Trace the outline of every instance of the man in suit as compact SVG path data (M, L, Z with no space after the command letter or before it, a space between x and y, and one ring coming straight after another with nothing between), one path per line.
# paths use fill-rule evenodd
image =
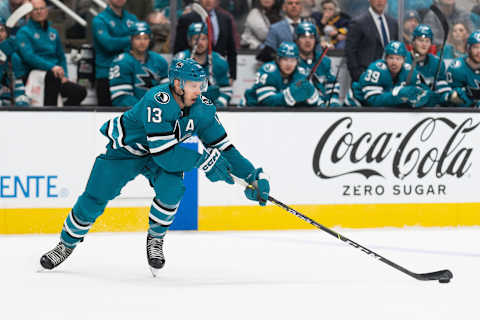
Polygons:
M345 51L348 69L353 82L358 80L360 76L367 68L371 62L382 58L385 46L391 41L398 40L398 23L393 17L383 14L388 0L369 0L370 6L367 12L353 19L350 25L347 37Z
M219 0L199 0L199 4L209 13L211 23L211 27L213 33L212 40L213 51L215 51L226 58L228 62L232 79L236 79L237 61L237 53L235 45L233 22L231 18L226 14L216 9L219 3ZM200 15L194 11L180 17L178 21L174 46L174 54L189 49L189 46L187 36L188 27L195 22L202 22Z
M294 34L296 28L301 21L301 15L303 8L303 4L302 0L285 0L282 8L285 14L285 19L271 25L265 41L261 47L261 51L256 56L257 60L264 62L272 61L274 58L278 47L283 41L291 42L295 41Z

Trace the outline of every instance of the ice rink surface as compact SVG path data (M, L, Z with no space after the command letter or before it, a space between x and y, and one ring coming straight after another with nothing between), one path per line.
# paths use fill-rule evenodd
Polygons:
M167 262L159 277L153 278L147 266L144 233L91 233L66 262L53 271L39 272L39 257L57 243L59 235L0 236L0 319L137 319L363 319L420 319L424 320L455 319L479 319L480 228L406 228L365 230L334 229L342 234L414 272L420 273L449 268L455 276L449 284L418 281L376 260L321 231L209 232L171 232L167 235L165 249Z

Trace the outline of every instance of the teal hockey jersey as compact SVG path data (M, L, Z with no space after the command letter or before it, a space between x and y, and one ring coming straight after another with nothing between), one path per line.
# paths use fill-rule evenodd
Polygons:
M12 95L11 91L13 90L15 106L27 106L30 104L25 92L25 87L22 78L25 74L25 69L19 57L15 51L15 44L13 38L8 38L1 42L0 43L0 105L12 105ZM12 77L9 76L9 64L12 69Z
M429 106L433 107L437 105L447 106L449 97L452 91L447 81L445 65L442 62L436 83L436 87L434 92L432 95L428 105ZM425 60L417 63L416 68L420 75L421 81L425 83L428 87L432 88L432 84L434 80L440 60L436 55L428 54L425 59Z
M144 63L142 63L133 57L130 53L126 52L119 55L115 58L110 69L109 78L111 99L113 106L132 106L140 100L149 89L162 83L168 82L168 63L161 55L152 51L148 51L146 59Z
M465 102L461 107L480 107L480 70L473 70L468 64L465 57L454 59L450 65L447 72L447 77L449 84L453 90L457 91L459 95Z
M331 59L325 55L320 64L317 68L313 78L315 86L317 89L322 100L323 100L320 106L325 107L328 103L330 99L329 107L338 107L342 105L339 99L340 89L339 83L335 81L335 76L331 72ZM305 69L308 75L313 68L320 57L322 52L317 50L315 53L315 60L306 60L299 57L299 66Z
M190 107L185 107L182 111L173 96L169 84L163 84L149 90L144 96L134 107L123 114L106 122L100 130L110 141L106 148L120 149L133 157L151 156L155 162L167 172L183 172L194 168L201 155L196 151L183 147L181 143L195 134L206 148L217 148L233 167L232 172L235 176L245 179L254 169L253 165L237 151L230 140L216 113L216 108L210 100L203 96L199 96L196 102Z
M286 97L284 89L285 89L293 83L306 78L308 74L304 68L298 66L291 76L287 78L283 78L277 65L275 62L267 62L261 66L256 75L256 81L252 88L246 90L244 94L244 101L242 104L248 106L317 106L321 100L317 98L314 104L310 104L306 101L298 103L290 97Z
M397 76L393 80L385 60L381 59L370 64L366 71L362 73L358 82L354 82L347 95L345 102L346 106L369 106L392 107L411 107L397 95L402 86L406 84L408 75L412 67L410 63L405 63ZM421 85L420 78L418 73L415 69L412 74L411 85Z

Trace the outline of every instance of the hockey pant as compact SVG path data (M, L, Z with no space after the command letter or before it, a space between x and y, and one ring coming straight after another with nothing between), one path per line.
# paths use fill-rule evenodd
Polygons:
M85 191L78 199L73 208L65 220L61 234L61 242L70 247L74 247L88 232L96 220L103 212L108 202L118 196L122 188L130 181L140 174L144 175L149 181L155 192L155 197L149 211L149 233L154 237L163 237L174 219L179 205L185 191L185 187L183 183L183 173L170 173L165 171L154 162L152 157L132 158L117 150L109 149L106 154L102 154L96 158Z

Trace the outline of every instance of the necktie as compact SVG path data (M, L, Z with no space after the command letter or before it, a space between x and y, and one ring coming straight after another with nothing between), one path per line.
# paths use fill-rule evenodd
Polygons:
M295 34L296 30L296 28L298 25L298 23L293 22L294 23L291 23L292 28L293 26L293 32L291 33Z
M383 46L385 47L388 43L388 38L384 23L382 17L383 16L379 16L381 29L383 41Z

